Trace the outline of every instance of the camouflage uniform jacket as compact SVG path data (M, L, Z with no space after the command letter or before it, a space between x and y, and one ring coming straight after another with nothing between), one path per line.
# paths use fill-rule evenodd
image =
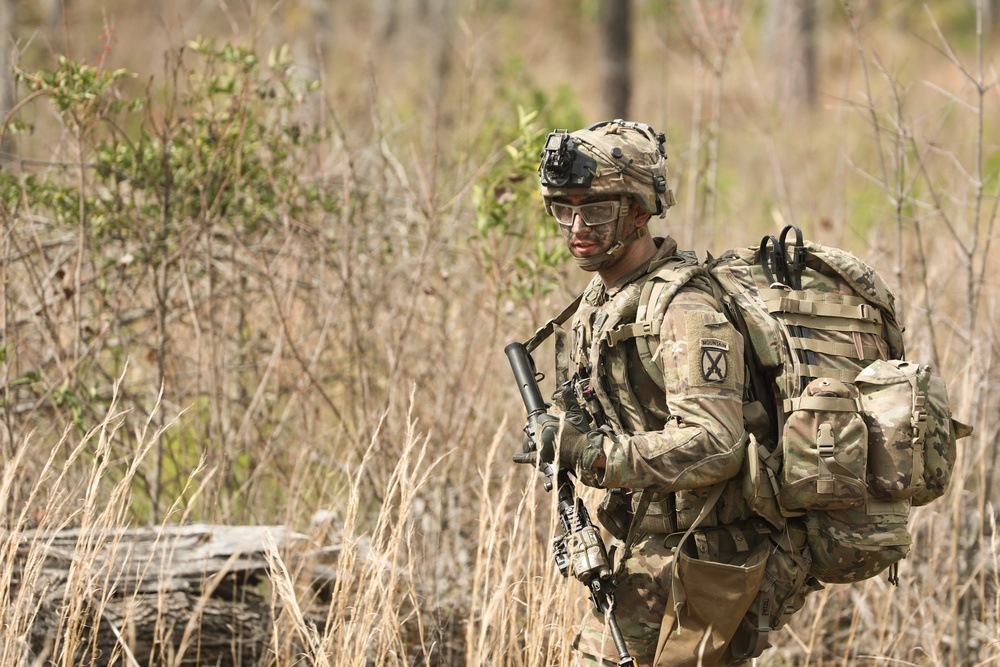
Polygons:
M668 533L686 529L698 514L712 485L731 479L714 511L701 525L707 527L750 518L736 478L744 456L742 400L744 386L743 339L720 310L707 279L695 261L679 255L673 238L655 239L659 249L650 262L615 288L606 289L600 277L595 277L583 295L568 331L556 331L557 368L561 379L580 378L593 394L603 416L604 426L614 433L606 449L606 470L581 475L585 484L629 491L635 509L640 494L629 490L644 490L654 494L640 528L645 532ZM650 357L662 375L662 388L647 370ZM644 347L648 355L645 366L639 351ZM645 324L636 323L637 306Z

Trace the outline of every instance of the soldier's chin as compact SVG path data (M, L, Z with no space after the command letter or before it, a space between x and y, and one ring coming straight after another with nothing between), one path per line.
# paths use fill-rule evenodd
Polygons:
M595 255L588 255L582 256L574 254L574 258L579 268L585 271L596 271L603 267L608 261L610 259L605 253L598 253Z

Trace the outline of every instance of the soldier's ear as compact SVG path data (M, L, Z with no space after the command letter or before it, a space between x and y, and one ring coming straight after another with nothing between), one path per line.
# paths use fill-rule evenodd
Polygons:
M635 227L638 229L647 225L651 217L651 214L638 205L633 203L633 206L635 206L636 212L634 220Z

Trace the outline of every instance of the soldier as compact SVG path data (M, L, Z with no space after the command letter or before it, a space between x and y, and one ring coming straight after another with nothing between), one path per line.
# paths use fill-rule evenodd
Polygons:
M548 136L539 170L544 207L559 225L570 252L582 270L597 273L577 303L536 333L529 350L549 335L555 334L557 380L563 388L553 397L554 407L537 419L537 452L528 443L514 461L538 465L540 460L573 470L582 483L608 490L597 514L605 528L619 540L614 610L629 649L639 665L722 665L740 662L766 648L768 631L801 604L802 564L774 559L773 567L791 571L771 573L777 539L764 521L750 512L742 495L739 476L747 439L742 406L744 387L743 339L725 317L702 268L694 257L679 252L673 238L653 238L647 229L652 216L662 217L675 200L667 185L664 137L645 124L615 120L572 132L556 131ZM592 611L584 620L574 643L581 665L619 664L603 615ZM775 579L795 582L775 591Z

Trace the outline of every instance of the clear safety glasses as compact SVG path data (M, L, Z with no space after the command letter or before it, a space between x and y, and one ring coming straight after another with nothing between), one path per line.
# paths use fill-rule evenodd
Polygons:
M577 206L556 202L551 202L550 207L553 216L560 225L567 228L572 227L575 216L579 214L584 224L591 227L604 225L615 221L618 217L622 200L611 200L586 203Z

